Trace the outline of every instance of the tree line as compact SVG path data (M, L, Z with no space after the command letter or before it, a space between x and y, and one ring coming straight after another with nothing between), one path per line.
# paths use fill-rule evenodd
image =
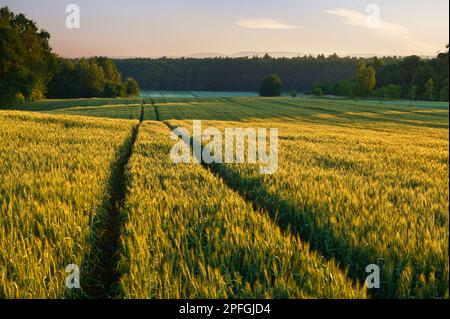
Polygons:
M53 53L49 44L50 34L38 28L35 22L27 18L22 14L15 14L6 7L1 7L0 12L0 103L22 103L42 99L46 97L53 98L78 98L132 96L139 95L139 88L137 82L129 77L123 82L119 72L111 59L100 57L70 60L62 58Z
M356 72L360 59L352 57L345 57L341 58L336 55L327 56L321 55L317 57L309 56L289 58L273 58L268 55L261 57L227 58L223 57L211 58L162 58L152 59L148 58L118 59L114 61L120 73L136 79L142 89L153 90L208 91L248 91L257 92L264 77L270 74L277 74L283 81L283 90L288 91L292 90L301 91L311 90L315 82L333 82L352 77Z
M351 97L370 97L390 99L402 99L436 101L449 101L449 65L448 44L446 52L440 53L434 58L430 59L423 59L418 56L410 56L402 58L382 58L384 59L373 58L360 63L354 77L333 83L329 82L316 83L311 93L315 95L337 95Z
M200 59L194 58L167 58L149 59L145 58L125 59L116 59L115 63L122 74L135 78L142 88L151 90L224 91L259 91L262 79L269 74L276 74L283 80L283 91L312 93L317 95L328 94L352 97L371 97L395 99L416 99L448 101L448 46L447 51L432 59L422 58L418 56L370 58L340 57L334 54L327 57L323 55L288 58L272 58L267 54L263 57L226 58L222 57Z
M78 98L101 97L117 97L136 96L140 95L138 83L133 78L128 78L122 82L121 75L111 59L103 57L94 57L89 59L83 58L74 60L60 59L58 70L54 75L48 86L48 92L47 96L50 98Z
M49 43L50 35L45 31L39 30L35 23L21 14L15 14L4 6L0 11L0 102L26 102L44 98L113 97L134 96L139 94L139 87L150 90L217 91L257 91L261 89L261 81L269 74L276 74L283 82L283 91L302 92L318 95L337 95L351 97L371 97L391 99L436 100L448 101L448 50L431 59L424 59L417 56L372 58L340 57L334 54L327 57L323 55L288 58L273 58L267 54L263 57L228 58L224 57L199 59L195 58L166 58L150 59L142 58L113 60L103 57L72 59L64 59L53 53ZM122 81L122 75L127 79Z

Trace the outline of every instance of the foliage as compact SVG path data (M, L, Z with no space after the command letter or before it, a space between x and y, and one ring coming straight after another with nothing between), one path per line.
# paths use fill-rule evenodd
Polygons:
M127 78L124 85L126 89L126 95L130 97L139 96L140 94L139 86L137 82L132 78Z
M268 74L278 74L283 80L284 89L288 92L292 90L300 92L311 90L315 82L329 82L334 83L353 76L361 59L348 57L339 58L335 55L321 59L311 56L305 56L289 58L274 58L254 57L232 58L206 58L202 59L190 58L167 58L149 59L145 58L125 59L118 59L114 61L123 77L132 77L136 79L142 89L149 90L190 91L220 91L259 92L260 80Z
M280 96L282 92L282 82L279 76L275 74L272 74L267 76L262 80L261 85L259 91L260 96L265 97L273 97Z
M313 95L317 97L322 96L324 95L321 87L315 87L313 90Z
M28 19L22 14L14 14L6 7L2 7L0 13L0 103L14 103L26 101L30 101L41 98L46 94L46 85L51 78L55 62L55 57L49 46L50 35L45 31L39 30L34 22Z
M402 90L400 86L398 85L390 84L392 85L388 85L382 88L383 93L383 97L386 99L400 99L402 94Z
M443 101L449 101L449 79L447 78L444 83L440 92L440 100Z
M368 66L363 63L361 63L358 68L356 75L356 88L358 96L367 97L371 96L373 92L376 85L376 74L375 70L373 66Z
M49 85L49 97L54 98L78 98L101 97L110 97L129 96L139 94L139 90L136 83L133 79L129 79L124 83L122 83L121 76L114 64L112 60L104 57L96 57L85 60L85 58L74 60L61 59L59 70ZM128 94L129 88L133 89L133 94Z
M384 93L385 89L391 90L395 87L395 92L394 96L398 96L398 87L401 91L400 98L415 100L433 100L448 101L448 77L449 71L448 64L448 45L446 53L439 53L436 58L430 59L422 59L417 56L411 56L403 58L387 57L380 59L375 58L365 61L366 67L361 63L356 80L353 84L348 80L342 80L331 85L327 82L320 82L320 86L325 94L331 94L350 97L355 96L369 96L375 92L370 93L371 89L364 89L365 85L373 81L373 78L369 77L368 68L372 67L376 75L376 81L377 87L375 95L378 97L385 97ZM431 97L429 87L426 95L427 83L431 78L433 81L433 93Z
M432 101L434 100L435 92L434 82L431 78L425 83L425 87L423 96L424 100L428 101Z
M0 103L9 104L15 104L43 99L47 94L51 98L109 97L127 96L127 89L121 80L121 76L112 60L104 57L97 57L85 59L68 60L56 57L51 51L49 44L50 35L46 31L38 30L36 23L28 19L22 14L14 14L6 7L2 7L0 13ZM139 91L134 80L127 80L128 89L132 91L130 95L136 95Z

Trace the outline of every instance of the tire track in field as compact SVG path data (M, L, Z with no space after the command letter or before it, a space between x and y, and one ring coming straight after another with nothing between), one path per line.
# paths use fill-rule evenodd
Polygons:
M118 151L117 159L111 166L111 173L108 183L107 195L99 212L95 218L91 234L92 238L92 243L90 251L85 258L85 262L82 268L82 288L86 286L81 297L86 297L92 299L110 299L123 297L123 292L120 287L119 283L120 277L119 269L120 257L120 240L123 223L123 217L120 215L125 205L127 184L126 167L131 157L140 127L145 115L144 107L145 101L141 107L140 123L133 127L131 136L122 146ZM87 274L83 279L83 273Z
M298 236L301 241L309 243L310 248L328 260L333 259L336 261L338 266L347 277L349 279L362 285L364 282L365 269L357 269L355 265L349 265L342 261L341 257L334 252L328 250L327 245L321 242L321 236L315 237L310 225L306 224L303 216L297 212L296 208L290 203L269 192L260 180L254 179L251 180L244 178L238 173L228 169L224 164L218 164L214 163L210 164L205 163L202 158L195 158L205 169L209 171L226 186L235 192L244 200L248 203L257 211L266 211L271 218L283 232L290 233ZM375 292L368 290L369 297L385 297L385 292L380 291L381 296ZM175 130L177 127L170 124L167 120L162 122L171 130ZM331 239L336 241L340 239L332 236L331 233L326 233ZM192 136L190 142L193 146L194 139ZM364 254L364 251L358 251L359 253ZM253 186L248 188L249 183Z
M155 103L153 99L152 98L151 103L154 109L156 117L156 121L161 121L161 120L160 114L158 108Z
M144 121L145 117L145 112L144 108L146 103L144 99L142 100L141 109L140 120L139 120L141 124Z

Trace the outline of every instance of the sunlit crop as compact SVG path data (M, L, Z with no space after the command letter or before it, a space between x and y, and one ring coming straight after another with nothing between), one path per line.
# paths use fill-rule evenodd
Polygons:
M310 250L307 245L288 232L284 232L262 211L256 211L236 193L232 191L212 174L198 165L173 165L169 156L171 145L168 128L161 123L149 122L141 126L134 153L128 166L129 174L129 188L123 218L127 220L123 231L121 268L123 275L121 283L126 298L336 298L365 298L364 290L356 286L333 261L329 262Z
M0 298L114 297L121 298L449 298L449 139L448 103L369 101L297 98L180 98L163 96L159 98L131 99L94 99L43 101L19 107L20 111L0 111ZM274 175L261 175L259 164L173 164L170 157L172 145L169 127L192 129L192 120L202 120L202 128L277 128L279 137L278 164ZM65 267L72 263L82 266L81 293L66 290ZM365 289L366 266L376 264L381 271L381 288Z
M266 108L266 112L275 114L280 103L279 118L266 119L263 112L261 118L242 122L218 121L203 121L203 127L215 127L222 130L228 127L277 127L280 135L279 168L275 175L260 175L258 164L213 165L215 171L229 186L238 190L242 196L259 207L267 209L280 226L291 229L309 242L315 250L348 266L350 277L364 281L366 265L377 264L381 268L382 280L381 289L372 291L374 296L427 298L448 296L449 183L448 118L448 111L431 108L418 110L399 105L385 107L372 104L364 109L364 103L352 115L342 102L325 101L321 104L306 100L295 105L288 99L274 101L266 100L260 103L254 100L254 109L264 110L264 106L272 103L273 109ZM170 126L190 128L192 121L169 121ZM393 114L393 109L402 109L405 115ZM169 107L161 107L167 112L165 117L170 118ZM249 104L249 99L240 99L243 105ZM354 109L356 103L350 103L348 109ZM242 113L250 108L245 106ZM389 116L397 116L392 121Z
M95 216L100 215L105 208L103 203L108 200L107 185L112 165L129 136L134 123L114 120L105 120L99 121L77 117L59 117L21 112L8 112L0 111L0 298L51 298L64 297L68 293L65 283L66 274L65 269L68 264L78 264L81 268L90 246L91 230Z

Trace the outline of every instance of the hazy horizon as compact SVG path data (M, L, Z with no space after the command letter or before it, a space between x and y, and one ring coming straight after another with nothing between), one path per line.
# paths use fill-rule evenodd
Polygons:
M449 36L448 30L449 20L448 14L449 4L447 0L437 0L432 3L424 0L372 1L342 0L324 0L319 2L283 0L277 2L264 0L232 1L225 3L215 0L188 1L184 0L160 1L129 0L125 6L119 0L90 2L86 0L56 2L51 0L16 0L12 1L0 1L0 6L8 6L16 13L23 13L36 22L38 26L52 34L51 42L54 52L65 57L102 56L121 58L144 57L235 56L244 53L283 53L287 55L329 54L335 53L341 56L404 56L414 54L422 56L432 56L445 49ZM69 29L65 26L66 6L72 2L80 7L80 29ZM369 20L375 16L377 20Z

